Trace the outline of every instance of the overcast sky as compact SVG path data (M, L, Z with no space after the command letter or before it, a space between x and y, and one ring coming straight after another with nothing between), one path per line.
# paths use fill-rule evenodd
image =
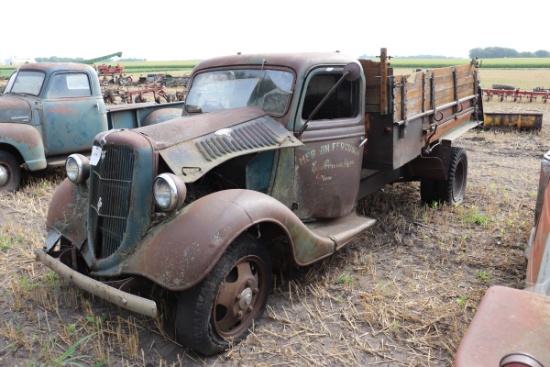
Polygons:
M49 0L24 2L8 1L2 4L2 38L0 50L0 61L9 57L27 58L40 57L80 57L88 59L122 51L124 58L144 58L148 60L191 60L236 53L320 51L339 51L354 57L379 54L380 48L385 47L391 56L432 55L467 58L470 49L498 46L523 51L550 50L550 43L545 33L548 26L550 5L548 0L517 1L510 3L499 0L462 1L428 0L395 1L341 0L332 1L286 0L192 0L131 1L117 0Z

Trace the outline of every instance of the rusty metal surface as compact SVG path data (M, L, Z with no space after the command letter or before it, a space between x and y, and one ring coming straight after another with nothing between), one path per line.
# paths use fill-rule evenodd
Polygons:
M542 160L539 181L539 190L535 207L535 221L534 225L528 246L528 260L526 278L526 287L538 293L549 294L550 288L550 187L549 183L550 171L550 152L547 152Z
M522 131L540 131L542 127L543 117L543 113L485 113L483 126L484 130L495 129L507 130L512 129Z
M109 106L107 109L107 116L109 123L109 128L113 129L128 128L137 128L171 120L182 116L184 103L183 101L165 104L158 104L153 102L149 103L126 105Z
M85 189L74 184L66 178L59 186L53 196L48 211L46 221L46 226L49 233L53 228L56 232L60 233L74 244L80 249L87 237L87 230L86 225L87 221L88 205L87 196L78 192Z
M155 141L157 149L162 150L188 140L197 138L205 134L236 125L248 121L256 119L267 114L263 110L257 107L247 107L243 108L218 111L205 114L186 116L163 123L162 126L148 126L134 130L149 137Z
M185 182L194 182L213 168L224 162L241 155L269 150L289 148L304 145L276 121L264 114L264 115L233 126L234 119L228 118L217 119L214 126L216 131L181 143L168 148L159 153L175 174L179 175ZM209 125L202 124L205 133L213 130Z
M550 344L550 297L526 291L499 286L492 286L487 291L481 302L471 323L458 349L455 361L455 367L477 367L498 366L502 358L511 353L527 353L533 356L545 366L550 366L550 354L547 349Z
M94 144L97 148L92 152L88 199L88 240L82 251L83 257L95 276L112 276L120 273L120 266L148 229L153 208L153 201L151 190L156 172L156 160L151 143L146 137L132 130L111 130L98 135Z
M255 224L265 222L275 224L281 232L288 236L295 262L300 265L306 265L332 254L336 248L336 244L332 239L314 234L286 207L278 201L264 194L248 190L225 190L204 197L187 206L172 221L159 225L147 234L136 254L131 257L122 272L143 276L171 290L182 290L197 284L214 266L228 245L242 232Z
M0 96L0 122L5 123L7 122L28 123L32 121L33 117L32 109L30 103L27 99L14 95L5 94Z
M339 128L306 131L303 135L304 146L295 149L296 172L296 191L294 211L301 219L320 218L333 218L345 216L354 210L359 187L363 148L360 144L365 132L361 120L355 120L347 126Z
M44 152L44 147L40 133L33 127L28 125L15 123L0 123L0 146L4 144L17 148L30 171L40 170L46 168L47 164Z

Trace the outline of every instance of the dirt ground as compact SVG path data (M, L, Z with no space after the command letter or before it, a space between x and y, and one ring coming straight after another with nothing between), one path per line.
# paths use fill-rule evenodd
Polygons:
M378 220L374 227L331 257L311 266L278 272L264 317L247 339L224 354L207 358L185 349L176 343L170 326L119 309L76 289L34 260L33 249L43 246L45 239L45 216L53 193L63 176L60 171L38 176L26 176L23 188L15 194L0 198L0 337L0 366L59 366L66 365L105 366L445 366L451 365L461 339L486 289L495 284L523 288L526 263L524 252L532 225L541 157L549 148L550 104L485 102L485 112L535 111L544 113L543 130L536 133L471 130L455 143L467 150L469 171L465 203L458 206L428 207L420 203L419 184L399 183L385 188L358 204L358 211Z

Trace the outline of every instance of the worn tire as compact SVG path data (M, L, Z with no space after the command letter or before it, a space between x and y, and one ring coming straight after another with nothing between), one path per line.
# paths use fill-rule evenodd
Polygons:
M176 319L176 330L179 340L185 345L205 355L212 355L224 351L232 344L237 343L247 336L255 320L259 319L263 314L271 287L272 269L271 260L265 245L253 239L247 233L234 240L217 264L202 282L188 291L181 292L178 296L178 301Z
M503 84L493 84L492 87L492 89L507 90L514 90L516 89L515 86L511 85Z
M468 164L466 152L463 148L452 147L449 163L448 176L447 180L438 180L427 178L422 178L420 186L421 196L422 201L431 205L435 202L441 203L445 202L451 204L459 204L463 202L466 188Z
M15 157L10 153L6 151L0 151L0 194L16 191L19 186L21 178L21 170L19 165Z

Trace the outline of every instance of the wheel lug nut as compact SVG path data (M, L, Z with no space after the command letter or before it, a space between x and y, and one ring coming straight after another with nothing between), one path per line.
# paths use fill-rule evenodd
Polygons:
M253 311L253 307L249 306L247 309L247 312L250 313Z
M237 314L237 318L240 319L242 319L243 315L242 311L239 311Z
M252 291L253 294L255 295L259 293L259 289L258 288L254 288Z
M246 287L250 287L251 283L249 279L246 283Z
M240 294L236 296L235 299L236 301L240 301L242 298L242 297Z

